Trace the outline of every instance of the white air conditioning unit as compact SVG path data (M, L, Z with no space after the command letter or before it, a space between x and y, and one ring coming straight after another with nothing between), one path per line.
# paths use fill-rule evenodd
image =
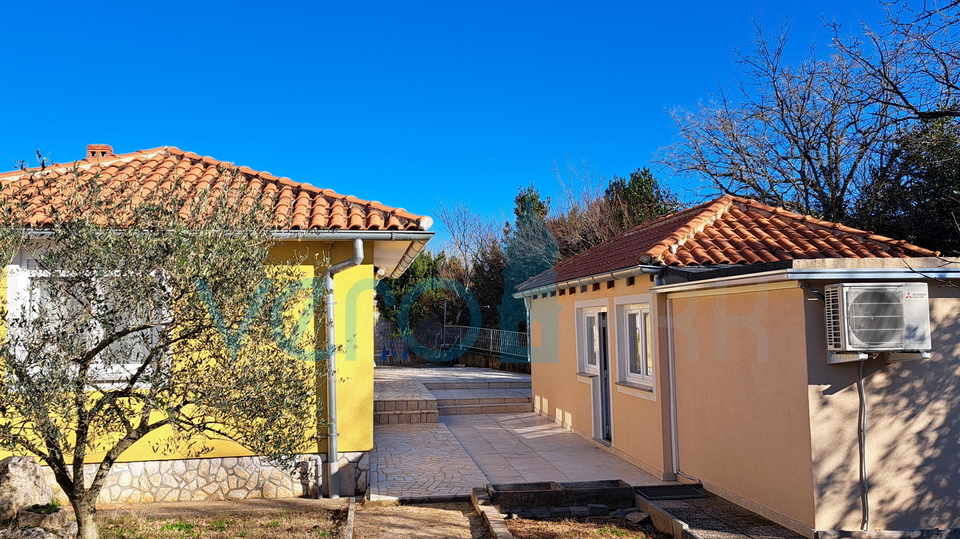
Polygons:
M825 286L825 292L828 363L839 363L866 359L870 353L890 352L889 358L899 360L929 357L931 346L927 284L923 283L844 283Z

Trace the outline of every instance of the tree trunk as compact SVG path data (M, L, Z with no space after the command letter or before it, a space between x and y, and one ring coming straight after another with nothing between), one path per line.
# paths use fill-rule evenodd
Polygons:
M99 539L99 534L97 525L94 520L94 504L84 496L81 500L70 500L74 509L78 527L78 532L77 539Z

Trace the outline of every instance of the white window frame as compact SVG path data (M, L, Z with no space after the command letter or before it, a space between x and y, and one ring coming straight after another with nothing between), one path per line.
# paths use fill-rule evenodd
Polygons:
M589 300L575 303L576 323L577 361L578 373L595 376L599 376L599 348L600 344L599 333L598 314L608 311L608 302L605 298L600 300ZM589 318L593 320L593 329L595 330L592 350L588 350L589 331L588 322ZM591 354L595 361L591 364L588 360Z
M9 320L18 317L25 311L29 317L32 310L31 285L32 280L50 276L50 271L38 269L35 257L22 248L7 267L7 314ZM142 363L136 362L116 365L109 369L101 368L94 371L89 382L95 386L90 388L106 390L123 388L127 385L129 378ZM154 345L159 338L159 333L155 328L150 334ZM146 387L142 381L133 387L138 388ZM131 372L131 366L136 368ZM7 328L12 327L8 322Z
M650 294L639 294L616 299L616 315L618 379L619 383L638 387L653 391L656 380L657 368L655 341L656 326L652 313ZM631 367L633 362L631 340L640 337L635 351L639 356L640 373L634 372ZM629 324L631 314L637 316L637 328L632 336Z

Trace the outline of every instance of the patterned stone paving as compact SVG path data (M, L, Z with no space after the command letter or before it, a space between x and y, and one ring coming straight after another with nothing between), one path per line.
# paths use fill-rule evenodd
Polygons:
M431 393L415 375L416 371L423 371L428 369L377 367L375 371L375 380L374 384L375 400L436 400Z
M664 484L640 469L532 412L440 416L440 423L400 424L376 424L374 432L374 449L371 455L371 501L401 500L438 501L451 497L468 497L473 487L481 487L487 483L621 479L635 485ZM480 406L479 401L503 400L502 404L490 402L482 406L503 407L506 413L508 402L529 397L529 375L475 368L388 368L375 369L375 393L377 402L425 400L450 406Z
M449 497L469 497L472 488L486 484L486 478L447 427L441 423L379 425L374 428L375 447L371 455L370 500L375 501L407 500L440 501Z

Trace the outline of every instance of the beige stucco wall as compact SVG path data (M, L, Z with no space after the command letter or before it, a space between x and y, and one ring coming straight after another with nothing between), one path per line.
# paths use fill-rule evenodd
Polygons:
M960 289L930 281L932 348L932 359L890 365L879 359L871 359L865 365L868 427L867 432L867 464L870 487L871 529L960 528L960 360ZM857 431L858 401L856 385L859 364L827 365L822 303L807 301L805 310L808 340L809 402L817 506L816 525L818 529L859 529L861 514L859 480Z
M606 300L609 320L609 341L612 446L615 452L661 478L665 469L663 420L661 407L664 403L660 386L666 383L666 378L658 373L666 373L666 358L658 356L655 392L641 397L616 384L619 379L617 366L618 356L617 349L616 298L629 295L647 294L651 284L647 276L636 276L634 285L628 287L625 279L614 281L613 289L602 283L596 292L590 284L583 293L578 286L573 295L568 288L563 295L539 297L531 302L532 350L532 391L535 408L538 412L588 438L594 434L593 393L597 384L596 380L578 376L576 314L575 306L579 301ZM656 321L657 310L654 305L652 313Z
M810 444L810 426L807 405L806 342L804 336L804 294L794 282L670 294L668 300L673 315L679 464L680 471L811 528L815 519Z

